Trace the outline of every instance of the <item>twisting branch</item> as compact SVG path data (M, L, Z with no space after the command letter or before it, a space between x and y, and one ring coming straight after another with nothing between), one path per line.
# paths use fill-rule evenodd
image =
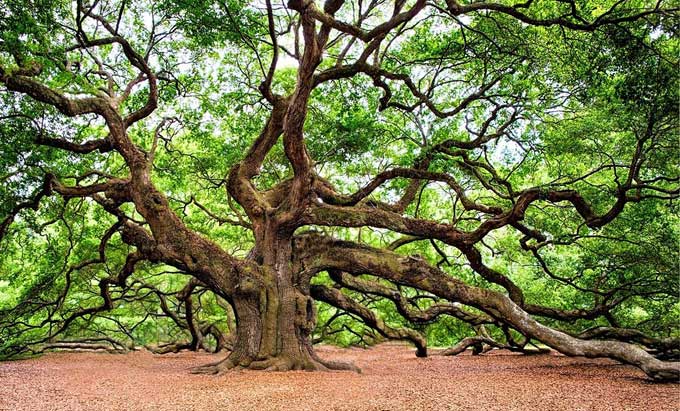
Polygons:
M567 355L593 357L608 357L639 367L654 379L663 380L677 379L680 375L680 363L660 361L641 349L630 344L610 340L600 341L581 340L546 326L536 321L509 298L495 291L474 287L448 275L421 259L401 256L392 252L326 238L316 235L310 235L306 238L299 238L308 248L318 250L314 255L315 261L307 261L304 265L310 269L315 266L317 270L335 269L357 274L369 273L397 283L420 289L449 300L472 306L513 327L529 338L534 338Z
M312 297L319 301L322 301L333 306L358 316L369 326L376 330L382 335L390 339L407 340L412 342L416 347L416 356L423 357L427 356L427 344L425 338L417 332L408 328L392 328L385 324L383 320L372 311L349 297L338 290L320 285L313 285L310 290Z
M349 289L360 292L375 295L389 299L394 303L398 311L403 317L412 322L420 324L432 322L442 315L449 315L474 326L485 324L494 324L495 320L487 316L471 312L464 309L458 304L447 302L438 302L431 305L425 309L421 309L413 304L411 300L403 295L398 289L385 286L375 281L371 281L355 277L347 273L335 270L330 270L331 278L338 284Z
M660 6L662 2L656 2L654 7L640 10L632 13L621 6L627 2L623 1L617 2L609 9L593 20L589 22L573 8L564 16L549 18L536 18L523 11L522 8L530 9L526 2L509 5L485 1L462 5L455 0L446 0L447 10L454 16L459 16L475 12L489 11L508 15L526 24L537 26L561 26L572 30L587 31L593 31L599 27L606 25L613 25L638 20L654 14L678 12L677 8L662 9ZM620 12L622 16L615 16Z

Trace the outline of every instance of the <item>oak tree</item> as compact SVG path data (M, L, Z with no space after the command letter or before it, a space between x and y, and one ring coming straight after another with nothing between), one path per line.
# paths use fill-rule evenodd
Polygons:
M316 355L312 343L342 330L331 327L343 315L372 329L382 338L411 341L418 356L427 356L428 325L454 318L469 334L444 354L495 347L530 353L538 342L567 355L610 358L638 367L655 380L677 380L680 374L672 315L677 314L678 80L678 9L665 0L467 1L304 0L249 2L238 0L84 1L0 0L0 42L0 233L6 301L2 307L0 345L5 356L80 343L56 338L77 325L84 330L119 307L154 303L138 324L150 316L166 317L192 337L165 350L206 347L208 335L231 353L224 360L196 371L214 373L233 368L280 370L356 369L353 365L327 362ZM229 311L234 322L231 335L208 320L200 298L212 298L211 310ZM165 291L156 279L185 277L179 290ZM98 333L110 337L128 328L118 320L119 329ZM323 324L317 324L318 306L324 310Z

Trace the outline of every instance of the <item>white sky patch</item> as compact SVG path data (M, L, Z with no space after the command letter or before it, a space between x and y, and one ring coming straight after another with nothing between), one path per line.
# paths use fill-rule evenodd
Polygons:
M279 57L277 61L276 69L278 70L290 68L297 68L298 66L298 61L290 55L284 53L279 55Z

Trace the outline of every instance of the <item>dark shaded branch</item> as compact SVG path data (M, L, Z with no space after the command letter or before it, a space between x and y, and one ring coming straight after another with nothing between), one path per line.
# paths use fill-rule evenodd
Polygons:
M313 261L307 261L305 266L319 270L337 269L355 274L369 274L384 278L394 282L423 290L453 302L458 302L480 309L500 321L509 325L528 337L536 339L553 348L567 355L593 357L608 357L639 367L654 379L676 381L680 375L680 363L660 361L634 345L612 340L598 341L579 339L539 323L509 298L495 291L474 287L450 276L420 259L401 256L392 252L330 239L311 234L307 239L298 238L311 250L316 250Z
M401 293L398 289L380 284L376 281L371 281L359 278L344 272L330 270L331 278L338 284L355 291L379 296L390 299L395 305L399 313L408 320L414 323L429 323L435 320L442 315L449 315L472 325L492 324L496 321L488 316L473 313L465 310L458 304L446 302L438 302L431 305L425 309L421 309L413 305L410 300Z
M363 320L365 324L379 332L383 336L390 339L408 340L415 344L417 349L416 354L419 358L427 356L427 344L425 338L416 331L406 328L392 328L385 324L383 320L372 311L355 301L338 290L320 285L312 285L310 289L313 298L331 305L358 316Z

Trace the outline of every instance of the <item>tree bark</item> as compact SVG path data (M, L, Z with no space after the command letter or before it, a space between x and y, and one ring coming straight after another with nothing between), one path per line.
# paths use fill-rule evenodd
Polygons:
M198 373L215 373L234 368L275 371L296 370L359 370L351 364L328 362L320 359L314 352L310 336L316 324L316 305L310 295L309 282L293 271L292 256L292 237L280 235L274 227L270 226L271 230L266 230L260 238L261 242L250 256L256 260L262 261L262 284L255 284L249 281L242 281L236 288L236 293L232 301L236 322L235 338L232 352L223 361L194 369Z

